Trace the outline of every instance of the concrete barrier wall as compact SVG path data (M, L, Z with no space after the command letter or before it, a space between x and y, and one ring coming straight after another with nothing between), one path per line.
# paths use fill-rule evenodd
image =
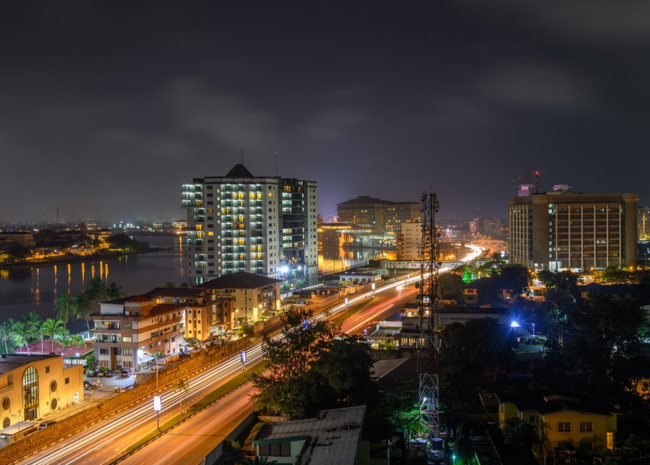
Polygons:
M226 438L219 443L198 465L214 465L223 454L223 448L225 439L235 440L238 436L255 422L257 421L257 412L252 412L249 416L244 419L231 433L226 436Z
M86 409L49 427L32 434L24 439L8 445L0 450L0 464L10 464L63 438L76 433L106 417L120 411L152 396L155 390L155 376L131 389L108 398L98 405ZM214 346L192 354L191 358L186 359L173 366L167 367L159 372L159 383L161 387L169 385L178 379L208 368L222 359L247 348L250 344L250 338L244 338L222 346Z

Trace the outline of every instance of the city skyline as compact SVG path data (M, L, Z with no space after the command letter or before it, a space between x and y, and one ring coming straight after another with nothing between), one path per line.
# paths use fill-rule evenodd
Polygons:
M554 184L567 184L584 193L637 193L640 206L650 204L650 187L643 178L650 165L645 149L649 96L645 86L649 71L644 59L650 43L650 5L633 1L624 10L606 1L551 2L524 5L513 0L500 0L487 4L476 1L407 5L376 1L372 6L335 2L319 5L292 2L270 5L156 2L155 8L140 1L122 5L70 1L3 4L0 26L4 47L0 55L5 66L0 79L0 151L3 155L0 173L0 222L41 221L55 222L57 206L61 221L147 217L183 218L179 186L198 176L223 176L241 160L254 176L278 176L318 182L318 212L325 218L336 213L336 204L364 195L392 201L418 201L423 191L436 191L441 204L440 217L506 217L509 196L516 196L518 179L526 165L541 172L540 189L549 191Z

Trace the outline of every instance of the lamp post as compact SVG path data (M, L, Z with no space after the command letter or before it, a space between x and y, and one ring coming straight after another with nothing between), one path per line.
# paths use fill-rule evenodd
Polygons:
M154 397L154 410L156 413L157 429L160 430L160 411L162 407L161 404L161 397L159 394L159 372L158 359L154 355L154 359L156 362L156 394Z

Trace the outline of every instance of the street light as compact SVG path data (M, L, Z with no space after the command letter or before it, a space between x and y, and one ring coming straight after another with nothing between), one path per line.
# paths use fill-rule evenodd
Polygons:
M160 430L160 412L162 408L161 396L159 394L159 369L158 360L154 355L154 359L156 363L156 394L153 399L154 401L154 410L156 413L157 429Z

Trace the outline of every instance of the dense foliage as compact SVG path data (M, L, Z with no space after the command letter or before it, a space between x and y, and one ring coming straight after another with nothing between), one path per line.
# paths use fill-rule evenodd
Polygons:
M283 326L283 338L265 338L263 343L268 363L268 372L252 376L252 381L257 390L254 398L258 411L286 416L295 419L313 417L319 410L358 405L373 404L377 398L377 389L370 376L373 363L369 346L359 337L342 334L328 322L320 321L306 324L312 314L306 309L291 309L282 316Z

